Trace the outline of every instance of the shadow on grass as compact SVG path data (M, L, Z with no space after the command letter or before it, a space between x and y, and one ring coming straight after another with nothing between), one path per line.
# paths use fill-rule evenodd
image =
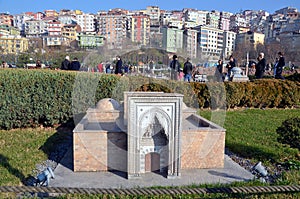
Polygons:
M20 179L21 182L24 182L25 178L24 174L22 172L15 168L11 166L9 162L9 158L8 158L5 156L1 154L0 155L0 165L6 169L7 169L8 172L13 175Z
M262 161L264 161L277 162L279 159L280 158L278 154L270 152L267 152L262 148L254 146L245 145L245 144L236 143L234 144L226 144L226 146L229 150L230 151L244 158L248 158L250 159L254 157L259 160Z
M69 121L68 123L64 124L61 125L56 128L56 133L49 137L44 144L44 145L39 148L41 150L48 156L48 160L55 161L53 162L59 163L65 155L68 150L72 149L73 142L72 135L73 130L75 126L73 121ZM70 169L73 169L73 164L66 164L68 165L63 165Z

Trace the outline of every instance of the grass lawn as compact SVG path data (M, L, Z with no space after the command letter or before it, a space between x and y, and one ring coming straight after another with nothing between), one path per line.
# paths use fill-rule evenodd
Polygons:
M225 144L228 149L242 157L247 158L254 162L262 161L264 165L273 168L278 164L292 160L300 163L300 151L297 149L293 149L288 146L282 144L277 141L277 135L276 130L282 123L286 119L300 116L300 109L268 109L264 110L260 109L241 109L226 112L225 122L223 127L226 129L226 139ZM278 184L292 184L294 183L299 184L300 180L300 173L298 169L287 173L279 180ZM199 114L210 120L212 113L211 111L200 111Z
M21 185L23 180L30 175L35 168L37 163L39 163L46 159L47 159L46 151L41 150L49 137L50 137L56 132L55 129L47 130L38 128L40 129L19 129L7 131L0 131L0 185Z

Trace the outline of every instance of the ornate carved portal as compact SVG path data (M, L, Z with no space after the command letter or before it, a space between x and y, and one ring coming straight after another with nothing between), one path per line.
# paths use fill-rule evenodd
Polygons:
M163 93L158 94L152 93L143 93L143 96L139 93L131 93L127 96L128 110L128 151L128 178L131 179L137 177L144 173L148 172L157 171L161 173L166 173L168 178L175 178L180 176L180 146L181 126L180 122L182 116L181 112L182 102L182 95L178 94Z

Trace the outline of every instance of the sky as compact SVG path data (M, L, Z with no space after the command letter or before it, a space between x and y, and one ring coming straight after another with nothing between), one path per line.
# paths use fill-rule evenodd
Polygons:
M158 6L162 9L167 10L181 10L184 8L192 8L200 10L212 10L225 11L235 13L239 12L242 10L265 10L272 14L277 10L288 6L300 9L300 0L171 0L105 0L107 1L99 0L0 0L0 13L20 14L20 13L32 11L33 12L43 11L48 9L52 9L58 11L62 9L68 9L73 10L77 9L87 13L92 13L96 14L99 10L107 10L115 8L121 8L131 10L145 9L148 6Z

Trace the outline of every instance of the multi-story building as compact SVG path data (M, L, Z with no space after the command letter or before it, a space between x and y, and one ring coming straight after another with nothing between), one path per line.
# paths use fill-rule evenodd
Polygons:
M300 18L297 19L288 21L290 22L286 24L287 25L282 28L280 33L282 34L283 33L290 32L288 33L297 32L295 33L300 33Z
M95 27L95 15L93 14L87 13L84 13L76 15L76 19L77 23L81 28L82 31L85 32L94 32L96 28Z
M193 59L197 57L197 49L198 45L197 40L198 31L193 29L187 29L185 30L184 31L183 41L184 45L184 54L188 57Z
M169 52L178 53L183 53L183 30L175 28L163 27L161 30L163 37L162 45L163 49Z
M45 10L44 13L45 13L45 17L57 17L58 16L58 12L54 10Z
M0 49L2 54L14 54L23 53L27 51L28 49L28 39L20 36L21 35L17 36L7 35L8 36L4 36L0 37L0 45L2 48Z
M78 34L78 37L79 47L83 48L87 48L91 49L92 48L96 48L100 47L104 45L104 37L96 34L94 33L90 33L82 32Z
M207 13L206 21L206 25L211 27L218 28L219 28L220 12L216 11L212 11Z
M159 26L160 24L160 8L157 6L147 6L146 10L146 14L149 15L150 19L150 26Z
M187 9L183 11L184 15L184 21L189 22L187 21L195 22L196 24L196 26L202 25L206 25L207 23L207 19L208 11L203 11L192 9Z
M62 34L62 26L61 22L57 20L53 20L53 21L48 22L48 36L61 36Z
M79 25L75 24L69 24L67 25L63 25L61 28L61 35L64 37L66 37L70 39L71 41L76 40L77 40L78 33L81 32L81 27Z
M7 25L11 26L15 25L13 23L13 15L12 15L5 13L0 13L0 25Z
M150 38L150 17L147 15L141 14L137 14L129 17L128 24L128 29L129 37L131 40L131 42L140 44L145 46L149 44Z
M61 23L61 24L65 25L66 24L77 24L77 19L75 15L66 14L64 15L60 15L59 14L58 19Z
M219 57L222 55L223 51L223 47L224 37L223 33L224 31L217 28L206 26L199 26L194 29L198 30L198 34L197 43L198 41L197 57L207 56L214 57Z
M285 16L287 16L289 12L290 13L298 12L297 8L293 7L286 7L281 9L280 9L276 11L275 10L275 14L281 14Z
M42 43L44 44L41 44L45 47L51 48L55 48L63 46L70 46L70 42L72 42L67 37L57 36L44 36L43 39Z
M185 21L183 26L185 30L186 29L189 29L197 26L197 23L192 21Z
M250 31L249 31L245 33L240 33L236 35L236 45L253 46L255 50L257 46L259 44L264 44L265 36L264 34Z
M227 12L221 12L220 15L219 26L218 28L222 30L227 31L230 29L230 16L234 14Z
M107 45L107 47L111 49L116 48L122 48L127 38L127 26L128 22L127 20L127 16L123 14L107 14L109 13L105 14L97 15L96 20L97 18L97 28L96 28L99 35L104 36L105 40L105 45Z
M33 18L37 20L41 20L45 17L47 16L45 14L41 12L38 12L33 14Z
M172 12L163 12L165 13L161 13L160 18L160 25L164 26L168 25L169 22L174 19L173 14L172 16Z
M238 33L238 27L249 27L249 21L247 21L243 15L239 14L235 14L235 15L230 16L230 23L229 30Z
M229 58L230 55L232 55L235 49L235 43L236 37L236 33L231 31L224 31L223 34L223 49L221 57L223 59Z
M14 36L20 35L20 31L15 27L7 25L0 25L0 35L16 35Z
M182 21L177 20L173 20L168 23L168 27L178 28L179 29L183 29L184 26L184 22Z
M10 35L10 33L8 27L11 27L7 25L0 25L0 38L2 36L6 36Z
M13 25L14 23L14 27L16 27L20 30L20 34L23 36L25 36L25 22L28 20L33 19L33 16L32 15L28 15L25 13L21 13L23 14L18 14L14 15L14 19L12 20L14 20Z
M47 34L47 25L45 21L43 20L38 20L30 19L25 22L25 33L26 37L39 37L44 35Z
M281 29L287 25L288 24L288 20L285 18L283 14L274 14L269 16L268 16L265 24L264 31L264 32L266 39L273 38L279 35L281 31Z

